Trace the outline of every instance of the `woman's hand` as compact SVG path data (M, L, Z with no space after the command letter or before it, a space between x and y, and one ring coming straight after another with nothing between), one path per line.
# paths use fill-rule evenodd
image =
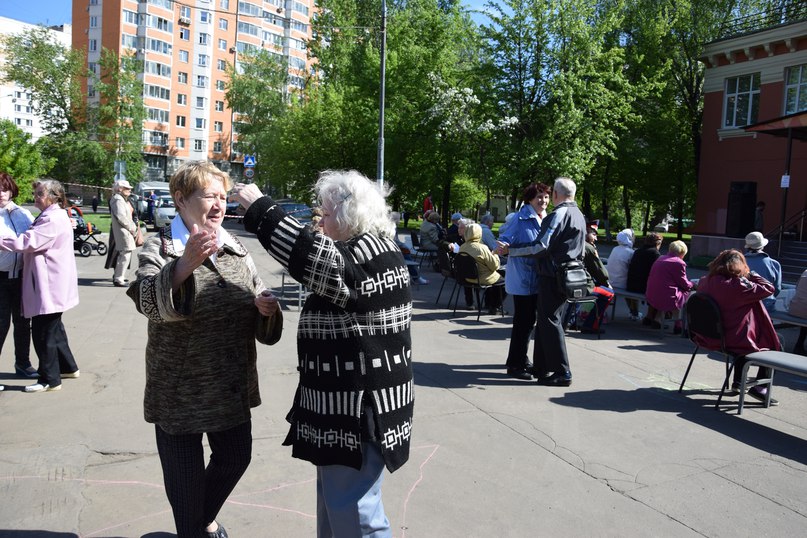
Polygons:
M246 211L254 202L263 196L259 188L254 184L249 184L237 183L233 189L230 196L230 200L239 202L241 206L243 206Z
M495 249L495 253L502 256L507 256L509 253L509 245L510 244L499 241L497 241L497 248Z
M278 300L269 290L265 290L253 300L255 304L262 316L266 317L270 317L277 313L280 309Z
M172 280L172 288L176 293L182 284L193 272L197 268L212 254L218 250L216 234L203 230L200 231L198 225L194 224L182 255L177 262Z

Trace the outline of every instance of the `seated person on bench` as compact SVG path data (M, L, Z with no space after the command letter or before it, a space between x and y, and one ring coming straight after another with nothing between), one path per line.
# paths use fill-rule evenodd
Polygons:
M741 377L746 355L754 352L768 350L780 351L782 347L768 312L761 301L774 293L774 285L758 274L749 270L744 254L736 250L724 250L709 265L709 274L699 281L697 291L709 295L719 306L723 323L725 344L727 351L741 356L735 360L732 390L739 390ZM755 386L749 390L748 395L764 402L767 392L767 387ZM770 369L760 367L757 374L757 379L770 377ZM719 349L719 342L704 341L702 345L710 349Z
M790 315L802 318L807 318L807 269L801 275L797 284L795 294L789 304L788 311ZM807 327L800 327L799 335L792 352L801 355L807 355L807 351L804 347L805 338L807 337Z

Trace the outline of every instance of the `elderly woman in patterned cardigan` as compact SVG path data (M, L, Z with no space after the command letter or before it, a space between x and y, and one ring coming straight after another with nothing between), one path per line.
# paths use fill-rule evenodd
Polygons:
M170 225L146 242L140 254L136 281L127 289L138 310L149 319L146 359L145 419L154 424L167 495L171 505L179 537L227 538L226 530L214 520L251 460L251 408L260 404L255 341L271 345L280 339L283 319L276 298L267 292L244 245L220 226L226 210L226 194L231 184L228 176L206 161L192 161L180 166L168 184L179 214ZM202 437L206 433L211 451L209 464L204 466Z
M392 473L408 460L414 400L410 333L411 311L410 276L401 252L394 242L395 227L390 218L384 190L357 172L323 172L315 188L323 209L322 234L315 234L288 215L269 197L263 197L255 185L236 185L233 197L248 209L245 218L246 230L256 233L263 246L300 282L312 292L301 311L298 332L298 388L287 420L292 424L284 444L293 446L292 455L317 465L318 536L391 536L390 526L380 501L384 466Z

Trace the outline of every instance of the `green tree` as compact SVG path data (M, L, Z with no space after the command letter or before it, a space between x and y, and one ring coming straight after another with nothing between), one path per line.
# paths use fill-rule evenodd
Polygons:
M0 120L0 171L10 174L15 180L19 188L19 194L18 201L26 201L31 199L32 189L32 180L41 177L47 170L52 163L43 156L37 144L31 143L31 136L17 127L9 120Z

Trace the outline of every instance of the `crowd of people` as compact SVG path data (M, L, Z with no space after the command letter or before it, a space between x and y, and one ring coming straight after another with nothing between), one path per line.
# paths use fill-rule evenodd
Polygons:
M290 426L283 444L291 447L292 456L316 465L317 536L392 536L380 493L385 473L397 471L409 458L414 402L411 334L412 283L427 284L409 246L398 237L399 214L389 211L388 190L355 171L324 171L313 188L319 204L317 218L310 224L301 223L253 185L233 184L229 176L205 160L183 163L168 183L178 217L136 249L137 223L128 200L132 186L124 180L114 182L110 208L112 241L108 268L114 268L113 285L125 288L137 311L149 320L145 357L144 418L153 425L166 493L179 537L228 538L218 514L249 465L252 452L252 409L260 404L256 343L273 346L283 335L283 315L277 299L263 284L252 256L239 239L222 228L228 198L245 208L244 225L276 261L311 292L300 313L296 336L298 386L286 418ZM445 229L430 197L425 198L419 249L473 259L479 278L462 283L467 307L473 308L472 284L487 286L483 302L490 312L503 311L504 297L511 296L514 311L505 368L508 376L546 386L569 387L573 379L565 338L569 315L577 312L560 281L571 261L586 267L595 308L576 322L583 333L598 333L616 288L646 295L647 313L635 299L627 300L630 319L660 329L664 315L675 319L674 332L685 332L679 313L692 292L708 294L719 306L724 320L727 350L739 356L731 389L739 389L744 355L758 350L785 348L770 319L782 286L782 266L763 251L768 241L757 231L745 237L745 251L724 250L709 265L709 274L696 283L687 278L686 243L673 241L662 255L662 236L649 232L636 250L633 229L620 230L606 264L599 254L597 222L586 219L575 201L577 186L570 178L558 177L553 184L531 183L522 190L519 210L509 213L496 238L493 215L484 214L477 223L456 211ZM73 238L64 189L58 181L44 180L33 184L37 218L13 202L19 190L12 176L0 172L0 347L14 322L15 373L36 380L25 392L59 391L63 380L80 377L60 316L79 302ZM807 318L807 271L803 273L790 306L791 314ZM748 394L764 401L765 386L754 386ZM807 330L802 330L794 350L803 354ZM135 252L137 256L135 279L126 279ZM31 339L39 361L35 369L29 357ZM209 443L210 459L205 463L203 441ZM227 325L227 341L220 339L220 328Z

